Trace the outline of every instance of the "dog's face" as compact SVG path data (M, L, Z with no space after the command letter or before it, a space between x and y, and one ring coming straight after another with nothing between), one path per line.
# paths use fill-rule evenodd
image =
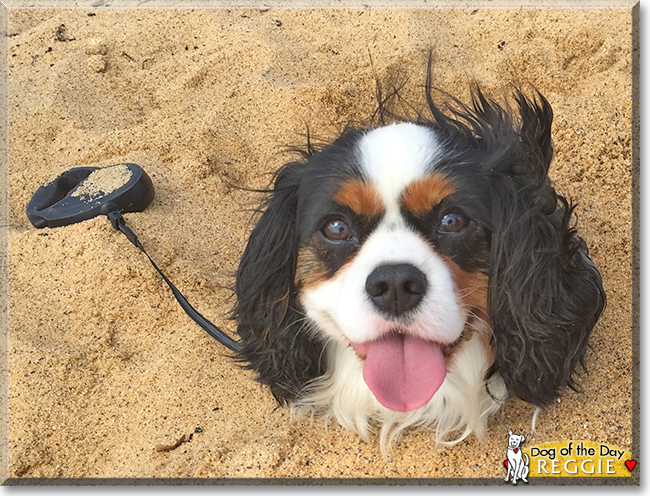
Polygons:
M305 175L314 177L304 184L307 191L299 192L298 213L299 242L295 280L298 298L306 313L326 339L338 340L350 345L363 363L363 377L379 402L393 411L411 411L426 404L444 381L447 362L465 334L472 331L471 319L486 318L490 234L482 215L468 199L480 195L472 181L462 181L457 170L462 164L443 164L444 148L433 129L409 123L402 123L359 133L350 152L345 154L336 144L321 155L317 164L308 166ZM331 164L338 160L338 174L331 174Z
M600 275L588 256L586 245L571 225L573 207L554 190L547 175L552 156L551 135L552 109L540 94L534 101L516 92L517 115L475 90L472 107L462 106L447 116L428 99L432 119L344 132L337 140L317 152L305 153L306 160L287 164L277 175L275 184L240 262L236 280L237 304L234 312L244 347L241 357L281 402L305 402L305 397L317 398L321 407L331 405L338 419L377 419L389 412L416 412L423 417L444 418L451 430L461 428L463 423L485 424L485 411L492 411L495 396L488 391L491 378L500 377L509 393L539 406L547 405L564 387L573 385L572 374L584 355L587 339L605 304Z

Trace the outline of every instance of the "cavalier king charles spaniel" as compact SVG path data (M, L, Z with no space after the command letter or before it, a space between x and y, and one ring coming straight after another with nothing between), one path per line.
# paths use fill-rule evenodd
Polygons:
M390 114L395 123L360 129L347 128L333 143L317 149L310 145L302 160L286 164L279 172L237 269L235 289L237 302L233 313L244 348L239 356L280 403L294 409L325 414L365 438L379 426L382 450L403 429L413 425L433 428L439 443L457 442L473 432L480 436L487 430L487 417L512 395L541 408L556 399L564 387L574 387L573 372L583 359L589 335L606 303L601 277L571 222L574 206L556 191L547 176L553 153L551 138L552 107L538 91L532 98L515 89L513 104L500 104L473 86L471 106L454 99L442 109L433 102L430 72L425 91L429 118L406 119Z

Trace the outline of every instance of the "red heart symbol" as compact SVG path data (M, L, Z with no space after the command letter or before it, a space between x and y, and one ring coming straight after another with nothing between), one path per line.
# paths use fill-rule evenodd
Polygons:
M637 463L635 460L629 460L625 461L625 464L630 471L631 472L635 467Z
M518 453L519 449L517 448L516 447L513 451L515 452L513 453Z
M504 465L507 469L508 465L508 460L504 460Z

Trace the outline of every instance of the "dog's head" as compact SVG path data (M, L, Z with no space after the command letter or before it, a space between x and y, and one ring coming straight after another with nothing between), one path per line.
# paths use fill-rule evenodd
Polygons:
M571 225L573 207L554 190L547 175L552 156L550 105L539 93L532 99L516 91L516 110L501 106L474 89L472 107L462 105L446 115L428 98L432 119L344 132L338 139L304 161L287 164L276 176L274 187L242 257L236 280L238 332L244 342L243 358L280 401L295 399L311 380L325 373L324 344L334 339L355 350L366 383L379 403L394 411L410 411L428 403L443 382L450 362L476 328L483 331L482 341L492 364L488 374L500 373L510 393L539 406L549 403L564 387L573 385L572 375L577 364L582 361L588 337L603 308L605 299L599 273L589 258L586 246Z
M523 435L518 435L514 434L510 429L508 432L508 447L512 449L520 447L520 446L525 440L525 436Z

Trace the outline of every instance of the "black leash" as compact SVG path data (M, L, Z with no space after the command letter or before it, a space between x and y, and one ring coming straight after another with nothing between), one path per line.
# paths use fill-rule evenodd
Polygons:
M144 253L172 291L180 305L191 318L214 338L233 352L240 352L243 345L233 339L205 318L190 305L180 292L163 273L147 253L135 234L126 226L121 212L139 212L144 210L154 198L154 188L151 179L139 165L132 163L120 163L105 168L93 167L78 167L69 169L58 176L42 184L34 194L26 209L27 216L32 224L38 228L48 227L53 228L72 224L101 215L107 215L114 228L122 232L130 242ZM116 187L111 186L110 179L122 179L126 182Z
M108 213L107 215L114 229L118 230L124 234L131 243L142 251L147 257L153 266L170 288L176 299L186 313L202 328L223 345L234 352L240 352L243 346L213 324L192 307L181 293L165 275L148 254L132 230L125 225L125 221L122 215L117 209Z

